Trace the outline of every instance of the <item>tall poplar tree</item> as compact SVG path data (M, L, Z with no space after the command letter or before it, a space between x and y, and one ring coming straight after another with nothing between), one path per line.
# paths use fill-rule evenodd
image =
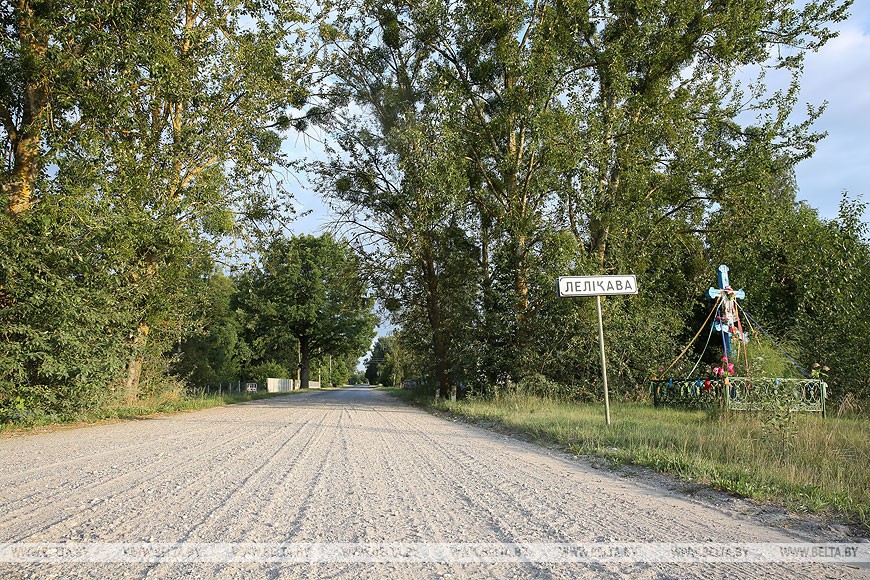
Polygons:
M397 7L360 4L351 17L339 18L325 31L330 69L337 81L330 99L333 114L321 120L338 145L330 150L330 160L311 164L319 176L320 189L339 212L339 225L367 255L365 265L396 321L425 320L416 329L425 335L426 351L438 389L446 397L457 382L452 345L460 318L470 323L474 316L461 316L456 304L474 299L473 281L460 300L449 290L451 270L454 277L459 271L448 264L464 262L463 278L474 281L477 267L467 256L448 250L465 226L468 210L460 135L448 131L446 121L452 110L438 94L428 71L433 56L408 30L408 12Z

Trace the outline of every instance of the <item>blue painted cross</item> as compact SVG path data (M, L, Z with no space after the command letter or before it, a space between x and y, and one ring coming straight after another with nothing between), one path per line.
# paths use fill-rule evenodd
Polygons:
M743 289L735 291L731 288L728 276L729 268L725 265L721 265L717 268L719 288L710 287L707 293L710 298L714 299L721 296L723 309L714 322L714 328L722 334L726 356L731 357L731 336L733 331L743 342L748 342L748 337L737 328L737 321L736 300L745 298L745 293Z

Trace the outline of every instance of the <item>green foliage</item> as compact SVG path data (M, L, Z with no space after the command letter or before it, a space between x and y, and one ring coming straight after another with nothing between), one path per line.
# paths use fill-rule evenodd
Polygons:
M201 386L239 380L242 363L251 358L250 349L242 337L242 326L238 315L233 308L235 300L236 288L232 279L220 273L214 273L209 279L200 297L200 308L197 314L197 327L182 341L180 361L175 365L174 372L185 377L194 385Z
M210 321L203 309L215 289L205 285L221 236L243 233L253 218L268 221L277 216L273 170L287 165L275 127L307 105L310 42L301 40L305 15L292 2L203 3L122 1L101 4L66 0L4 4L0 16L4 31L0 72L0 138L5 156L0 172L4 210L0 256L0 414L11 408L60 417L111 404L120 396L129 401L178 388L172 370L203 382L238 375L241 362L249 356L239 338L238 324L225 309ZM186 352L179 364L170 352L182 342Z
M359 384L354 381L353 375L356 373L356 368L359 357L355 353L342 356L327 355L321 358L318 367L318 374L321 378L321 387L339 387L349 384Z
M365 378L369 384L379 384L386 387L399 386L406 377L410 369L408 355L403 345L401 337L394 335L379 337L373 346L365 370Z
M133 349L129 334L136 316L132 299L137 294L130 278L120 275L118 269L126 264L114 259L114 249L108 246L107 239L123 225L91 220L100 208L79 203L73 212L64 204L44 204L17 220L0 216L0 375L0 413L12 419L11 408L38 414L64 415L98 407L110 400ZM105 249L98 253L92 251L96 247Z
M368 384L368 381L365 375L365 372L355 371L350 374L347 383L351 385Z
M559 400L569 400L575 397L573 393L562 385L551 380L541 374L536 374L525 377L517 384L516 391L521 394L544 399Z
M319 237L305 236L274 240L264 252L262 267L253 268L241 279L240 306L250 316L246 324L256 338L252 344L259 359L285 363L288 359L274 358L274 354L286 353L289 345L295 350L294 338L298 341L300 369L302 388L306 388L312 360L332 355L342 359L346 356L359 356L365 352L374 336L375 318L372 312L373 301L368 292L367 284L362 278L357 258L346 245L325 234Z
M805 377L786 353L793 352L798 352L798 346L779 339L776 343L759 332L753 332L751 336L751 341L747 348L747 352L750 356L749 360L750 370L749 374L753 377L792 378L798 379ZM738 361L738 374L744 376L748 373L742 372L743 360Z
M46 426L51 426L59 423L83 426L107 420L132 419L199 410L237 403L289 395L299 391L288 393L269 393L261 391L254 393L229 393L198 396L194 395L180 396L176 393L166 393L158 398L143 399L132 405L114 405L79 413L75 415L41 415L37 413L29 413L26 418L10 423L0 423L0 433L18 433Z
M290 372L287 368L274 361L267 361L252 366L245 369L244 374L246 378L257 383L261 388L267 384L266 378L294 378L296 374Z
M802 58L835 36L826 25L845 19L851 1L722 3L624 2L558 5L522 1L503 6L471 2L403 4L387 8L355 4L363 18L339 18L325 34L340 83L335 116L322 120L338 147L328 162L316 164L322 190L335 201L368 257L380 297L399 327L412 370L435 380L443 396L459 384L478 394L510 390L519 382L553 381L580 398L600 398L595 314L592 299L557 299L553 288L559 275L634 273L642 283L640 296L604 300L609 367L614 394L634 401L644 398L646 380L678 354L707 316L710 305L703 296L718 263L728 263L747 285L748 307L771 324L774 336L796 346L800 360L823 353L851 365L833 392L866 392L866 378L851 366L869 342L850 316L867 307L862 284L838 279L837 289L851 288L845 300L831 300L809 248L824 247L840 260L836 272L865 272L867 242L854 209L836 227L795 205L790 175L794 164L811 154L821 136L811 130L821 108L811 108L807 121L796 125L788 121L797 102ZM782 72L784 86L766 87L764 70L773 67ZM814 339L794 338L815 325ZM740 78L755 71L759 77L745 85ZM687 372L701 352L688 353ZM793 283L799 279L811 281L807 290Z
M479 394L520 389L600 398L595 312L591 299L561 300L553 292L558 275L634 273L642 283L640 296L603 300L613 393L632 400L657 366L673 358L703 320L708 306L702 295L717 264L727 262L747 292L746 308L804 364L828 364L833 400L870 399L870 332L861 317L870 304L870 248L863 203L845 197L837 220L825 220L796 200L793 165L809 155L820 137L811 128L822 108L811 108L806 123L788 122L797 102L802 58L834 36L826 26L844 19L850 0L728 2L562 3L519 1L507 5L466 1L378 5L352 0L309 35L306 10L292 2L208 3L61 0L10 4L1 10L0 141L3 146L0 263L0 414L10 419L29 413L58 416L179 389L174 373L196 384L231 380L266 367L308 378L314 368L332 384L348 378L374 334L369 282L400 329L371 382L397 383L403 378L427 379L445 396L460 388ZM280 147L284 131L316 122L334 138L326 160L314 163L319 187L341 214L349 242L362 258L329 236L284 239L274 233L287 215L274 169L292 166ZM233 280L214 273L214 259L236 234L263 248L262 261ZM309 79L320 69L337 80L317 103ZM766 373L783 373L782 358L758 339ZM762 71L773 66L785 75L786 85L767 88ZM755 83L739 80L761 70Z
M870 395L867 374L862 365L870 356L870 330L861 320L870 302L870 243L867 226L860 218L866 205L844 196L838 219L828 221L819 218L815 210L794 202L794 191L789 185L737 200L745 226L752 234L712 248L712 257L730 265L739 275L747 294L746 307L753 317L786 346L785 350L801 361L805 371L815 362L832 367L828 380L833 400L839 400L850 392L865 401ZM738 208L727 204L713 217L712 224L716 227Z

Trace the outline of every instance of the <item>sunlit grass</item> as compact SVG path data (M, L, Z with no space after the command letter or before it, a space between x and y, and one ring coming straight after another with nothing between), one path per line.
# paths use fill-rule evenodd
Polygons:
M787 430L771 425L762 415L743 413L711 413L704 411L657 408L639 403L614 403L611 407L612 425L606 427L603 405L575 404L525 396L511 396L493 400L449 401L423 401L441 410L474 420L490 422L544 441L561 445L575 453L605 457L613 462L639 464L751 498L776 501L798 511L840 514L867 527L870 522L870 422L865 419L822 418L817 415L799 415Z

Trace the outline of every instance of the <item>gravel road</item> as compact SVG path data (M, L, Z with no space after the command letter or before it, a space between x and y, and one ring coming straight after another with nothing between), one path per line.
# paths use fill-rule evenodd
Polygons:
M768 543L857 541L834 529L711 492L689 493L683 485L638 470L622 472L596 468L582 459L426 413L369 388L358 387L288 396L186 414L0 439L0 544L62 543L72 546L148 543L152 545L257 544L286 546L399 543L416 549L458 543L480 546L540 543L729 542ZM0 578L81 578L263 578L582 578L586 577L677 578L837 578L868 577L868 568L837 564L620 562L451 562L429 557L429 561L329 562L324 561L98 562L48 563L0 562Z

